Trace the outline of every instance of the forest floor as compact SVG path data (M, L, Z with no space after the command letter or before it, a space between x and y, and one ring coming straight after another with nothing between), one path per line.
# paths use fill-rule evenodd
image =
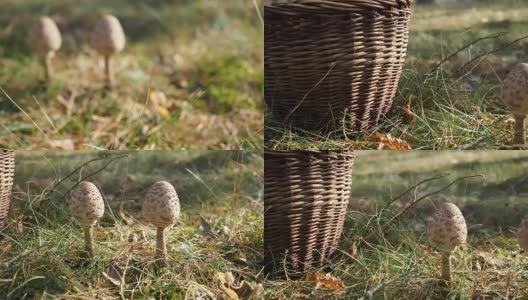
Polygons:
M2 2L0 14L0 127L0 147L15 149L76 149L263 149L263 24L261 19L262 1L166 1L162 0L144 1L73 1L61 0L51 1L31 0L25 1L7 0ZM98 13L111 13L121 20L127 39L126 49L114 57L115 87L111 92L104 89L103 59L86 43L92 20ZM43 69L38 58L27 44L27 31L39 15L49 15L57 22L62 34L63 45L54 58L55 79L48 85L43 80Z
M0 298L6 299L231 299L228 292L235 292L242 299L262 298L263 278L261 274L263 254L263 161L261 155L250 152L202 151L176 152L55 152L23 151L17 153L16 173L9 220L6 228L0 230ZM157 180L167 180L175 186L181 203L181 218L167 234L169 265L163 269L158 268L154 260L156 229L141 218L141 201L148 187ZM95 259L87 260L83 254L83 240L81 228L69 215L67 193L79 180L85 178L93 182L102 190L106 204L105 213L94 229Z

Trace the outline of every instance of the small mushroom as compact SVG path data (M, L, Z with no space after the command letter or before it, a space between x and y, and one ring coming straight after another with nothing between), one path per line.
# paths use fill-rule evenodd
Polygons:
M92 183L83 180L71 194L69 205L69 209L71 216L75 218L84 231L85 250L89 257L93 257L94 255L92 236L92 229L96 222L104 215L104 202L101 194L96 186Z
M451 282L450 258L452 253L455 249L458 246L465 243L467 238L467 227L464 217L458 207L451 203L442 203L433 215L431 220L428 225L428 237L431 244L442 253L442 274L441 278L447 282Z
M105 58L105 87L109 89L113 88L113 74L112 70L111 57L124 49L126 41L125 35L122 27L118 19L111 15L102 15L97 20L91 35L90 42L93 48Z
M503 81L502 86L502 100L506 106L510 109L513 114L515 120L513 144L525 144L525 120L528 113L528 64L521 63L517 65L506 77Z
M28 38L30 45L42 58L45 71L45 77L46 81L50 81L53 75L52 58L55 56L55 52L61 47L62 41L61 34L55 22L51 18L44 16L45 17L40 17L30 30Z
M523 250L528 252L528 216L526 216L522 221L518 229L517 234L519 245Z
M180 213L180 203L175 188L169 183L165 181L160 181L153 184L148 191L142 205L142 209L143 217L149 222L156 226L157 230L156 258L161 265L165 265L167 260L167 253L165 241L165 229L171 227L179 219Z

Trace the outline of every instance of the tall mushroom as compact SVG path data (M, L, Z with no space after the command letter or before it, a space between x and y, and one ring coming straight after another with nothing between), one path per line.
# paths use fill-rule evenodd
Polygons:
M126 41L125 35L122 27L118 19L111 15L102 15L96 21L91 35L90 42L93 48L100 54L104 56L105 62L105 87L109 89L113 88L113 74L111 61L111 57L124 49Z
M52 59L55 55L55 52L61 47L62 41L61 34L55 22L51 18L44 16L45 17L40 17L30 30L28 38L30 45L42 58L45 71L45 77L46 81L50 81L53 75Z
M512 111L515 120L513 144L525 144L525 120L528 113L528 64L522 63L512 69L503 81L502 86L502 100L507 107Z
M518 229L517 234L519 245L524 251L528 251L528 216L526 216L522 221Z
M163 181L158 181L151 186L146 195L142 207L143 217L149 222L156 226L157 230L156 258L161 265L166 265L167 253L165 241L165 229L170 227L179 219L180 213L180 203L175 189L169 182Z
M96 186L92 183L83 180L71 194L69 205L69 209L71 216L75 218L84 231L85 250L89 257L93 257L94 253L92 239L92 229L96 222L104 215L104 202L101 194Z
M442 274L441 278L447 282L451 282L450 258L452 253L456 247L466 242L467 236L467 227L464 217L458 207L451 203L442 203L433 215L431 220L428 225L428 237L431 244L442 253Z

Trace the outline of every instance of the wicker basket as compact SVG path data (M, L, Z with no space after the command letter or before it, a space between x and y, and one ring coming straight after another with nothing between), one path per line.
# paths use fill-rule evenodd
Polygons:
M363 132L379 124L392 105L406 54L412 0L292 0L286 3L269 4L265 6L265 100L276 121L301 129L329 131L345 128L349 132Z
M320 266L335 250L342 231L350 193L354 156L353 152L337 152L327 151L317 152L301 151L285 152L265 151L265 158L265 271L274 275L279 275L286 271L291 276L302 276L309 268Z
M4 227L4 223L8 213L10 202L10 198L13 182L14 173L15 165L15 152L13 151L0 149L0 228Z

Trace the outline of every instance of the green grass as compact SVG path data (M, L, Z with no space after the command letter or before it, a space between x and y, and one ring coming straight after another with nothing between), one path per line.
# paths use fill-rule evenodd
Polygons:
M332 290L322 287L307 279L297 281L281 279L266 280L266 297L272 299L357 299L361 297L367 299L526 299L528 283L528 256L521 252L514 235L522 217L528 213L528 204L525 200L528 195L526 169L528 165L528 153L521 151L435 151L413 152L383 151L358 151L353 175L352 192L343 235L336 254L324 267L314 271L328 274L343 281L345 288L341 290ZM448 293L439 286L440 267L440 255L428 244L425 227L428 216L432 214L435 205L445 201L453 202L461 208L468 226L468 244L457 249L453 256L453 287ZM382 231L387 221L413 200L444 187L457 178L479 174L484 176L460 181L444 191L421 201ZM421 186L383 210L390 200L419 182L441 174L450 174Z
M101 148L110 150L139 149L261 149L263 145L263 26L260 17L261 1L226 2L196 1L90 1L10 1L4 1L0 17L0 86L6 93L0 92L0 118L5 121L0 124L0 146L15 149L86 149ZM111 93L103 90L103 72L102 59L87 44L87 36L94 16L101 12L112 13L120 19L127 37L127 47L114 58L116 87ZM54 60L55 80L49 85L44 84L42 67L27 43L27 33L35 17L46 13L56 20L63 36L63 45Z
M415 149L441 150L446 149L488 149L507 148L512 139L512 122L510 114L500 101L500 92L501 80L514 65L528 60L528 54L525 49L528 44L528 39L523 39L511 45L512 41L526 36L526 19L528 15L528 4L524 1L474 1L470 4L448 5L414 5L411 23L407 58L393 107L381 124L363 136L350 137L344 139L335 134L296 132L275 125L270 114L266 114L266 147L276 149L368 149L377 148L377 144L368 141L367 135L377 132L390 135L406 141ZM495 34L501 35L480 41L444 62L436 72L431 72L442 60L471 42ZM402 118L403 104L409 100L411 104L411 111L416 119L408 124ZM504 47L504 49L477 59L478 56Z
M260 276L263 247L263 232L262 187L263 165L260 153L228 151L124 152L56 152L22 151L17 153L16 175L8 226L0 231L0 293L2 300L9 295L11 299L156 299L216 299L228 296L221 290L216 278L218 272L232 272L238 285L244 280L258 287L262 280ZM157 180L167 180L176 187L180 200L183 215L167 236L169 266L164 269L157 268L154 260L156 228L142 220L140 203L148 187ZM83 241L81 229L68 215L67 192L79 179L85 177L99 186L106 200L105 214L94 230L96 258L90 261L82 258ZM123 287L116 285L104 276L112 262L117 262L125 272ZM207 238L201 226L200 216L208 219L217 238ZM74 169L90 161L84 167L73 173ZM119 212L122 204L124 217ZM60 178L65 180L57 185Z

